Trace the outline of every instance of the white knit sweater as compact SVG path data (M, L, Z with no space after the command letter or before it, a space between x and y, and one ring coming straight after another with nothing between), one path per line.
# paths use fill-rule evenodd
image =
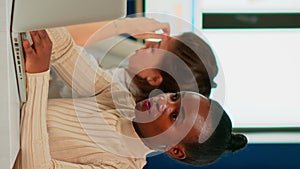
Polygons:
M79 168L83 169L114 168L122 169L129 168L142 168L146 163L146 154L150 152L140 139L134 129L131 121L134 117L133 109L135 105L134 100L129 92L117 83L112 82L110 76L107 76L100 67L94 66L82 57L83 53L76 49L75 45L68 33L64 28L47 29L47 31L53 43L53 50L51 58L52 65L62 78L76 93L79 98L73 99L52 99L48 100L49 71L35 74L27 74L27 86L28 100L22 109L21 118L21 150L14 168L31 169L75 169Z

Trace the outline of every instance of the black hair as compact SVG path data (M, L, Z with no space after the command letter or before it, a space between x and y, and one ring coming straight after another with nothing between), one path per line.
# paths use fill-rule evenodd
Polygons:
M218 69L215 56L211 48L205 41L195 34L191 32L187 32L174 37L174 44L172 44L173 47L166 52L165 56L169 55L173 55L173 56L165 58L157 68L161 73L163 80L160 86L154 87L149 84L146 79L143 79L135 75L132 80L141 91L141 93L134 95L136 102L148 98L151 91L155 89L159 89L164 92L179 92L180 90L184 91L193 91L201 94L207 97L209 97L212 88L216 87L216 82L215 84L214 79L218 72ZM180 59L186 66L177 63Z
M241 149L246 146L247 142L247 138L241 134L232 134L232 124L230 119L224 109L222 115L218 124L216 128L211 135L205 142L201 143L197 142L187 143L182 143L184 144L187 156L185 159L179 160L185 163L199 166L200 165L209 164L219 159L222 154L226 151L234 152ZM213 101L219 105L216 106L221 106L217 102Z
M176 37L177 41L176 47L173 52L183 61L184 61L191 71L197 83L198 92L207 97L211 94L211 88L214 88L218 85L213 81L218 72L218 68L216 58L212 49L203 38L201 38L193 32L186 32ZM187 88L183 85L183 90L188 90L189 87Z

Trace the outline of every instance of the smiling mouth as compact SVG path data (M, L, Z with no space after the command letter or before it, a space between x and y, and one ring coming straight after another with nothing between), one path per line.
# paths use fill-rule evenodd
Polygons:
M143 103L143 108L148 111L150 110L151 106L150 101L149 100L145 100Z

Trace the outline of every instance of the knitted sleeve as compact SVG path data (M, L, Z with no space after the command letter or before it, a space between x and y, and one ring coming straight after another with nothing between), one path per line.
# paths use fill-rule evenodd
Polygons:
M90 61L85 55L88 54L76 46L68 31L64 28L54 28L52 29L48 29L47 31L51 40L53 44L53 47L51 59L51 63L54 69L68 86L71 87L73 92L76 92L76 96L77 95L85 97L94 96L101 92L110 87L111 79L109 76L107 76L103 69Z
M135 104L134 100L130 92L122 85L118 82L113 82L110 75L105 72L102 68L95 64L87 57L87 53L76 46L68 31L64 28L56 28L52 29L47 30L53 44L52 54L51 58L51 62L53 67L68 86L72 88L72 91L76 93L76 96L83 97L87 97L96 96L94 100L102 103L109 107L115 109L119 109L121 114L132 119L133 117L133 109Z

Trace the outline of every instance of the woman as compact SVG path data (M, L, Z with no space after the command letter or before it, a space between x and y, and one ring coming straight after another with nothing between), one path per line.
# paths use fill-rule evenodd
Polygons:
M166 36L170 33L169 25L165 23L161 23L149 18L127 18L115 21L104 26L102 22L90 24L66 27L71 34L77 44L87 47L92 44L105 38L120 34L128 33L136 37L146 39L150 36L161 39L159 43L146 42L145 47L138 50L129 57L129 64L127 68L116 68L106 71L113 77L114 80L124 84L133 95L137 101L147 98L154 89L158 89L164 92L177 92L181 90L186 90L198 92L208 97L211 92L211 88L216 86L214 78L218 72L218 68L216 63L216 59L209 45L202 39L194 33L188 32L182 34L178 36L172 37ZM149 33L160 28L166 33L162 35ZM71 92L63 91L68 94L70 98ZM145 30L147 33L143 33Z
M146 41L146 48L140 50L130 57L128 71L134 75L132 88L138 88L138 93L134 95L137 101L141 99L149 97L149 95L154 89L158 89L164 92L176 92L186 90L198 92L207 97L210 96L211 89L216 86L214 79L218 72L218 68L216 63L216 59L209 45L202 39L192 32L187 32L178 36L163 38L160 43L148 45ZM152 58L159 58L160 55L160 60L155 62ZM151 69L146 69L147 67L151 67ZM172 85L177 84L179 85Z
M22 109L21 140L21 152L14 168L141 168L146 164L145 156L152 150L164 151L176 159L190 163L205 164L214 161L226 150L234 151L244 147L247 141L243 135L235 135L231 133L231 125L230 120L219 104L199 94L189 92L162 94L135 104L130 93L117 83L112 82L110 77L100 68L91 66L81 54L68 34L64 29L48 29L49 38L46 31L30 32L35 44L31 47L28 41L24 41L24 50L26 54L26 64L28 91L28 100ZM76 99L47 99L48 91L50 55L52 52L51 63L67 82L71 84L80 97ZM194 149L197 144L200 155L188 150L191 145ZM72 79L75 71L80 81ZM51 41L54 45L51 53ZM130 119L134 119L133 123Z

